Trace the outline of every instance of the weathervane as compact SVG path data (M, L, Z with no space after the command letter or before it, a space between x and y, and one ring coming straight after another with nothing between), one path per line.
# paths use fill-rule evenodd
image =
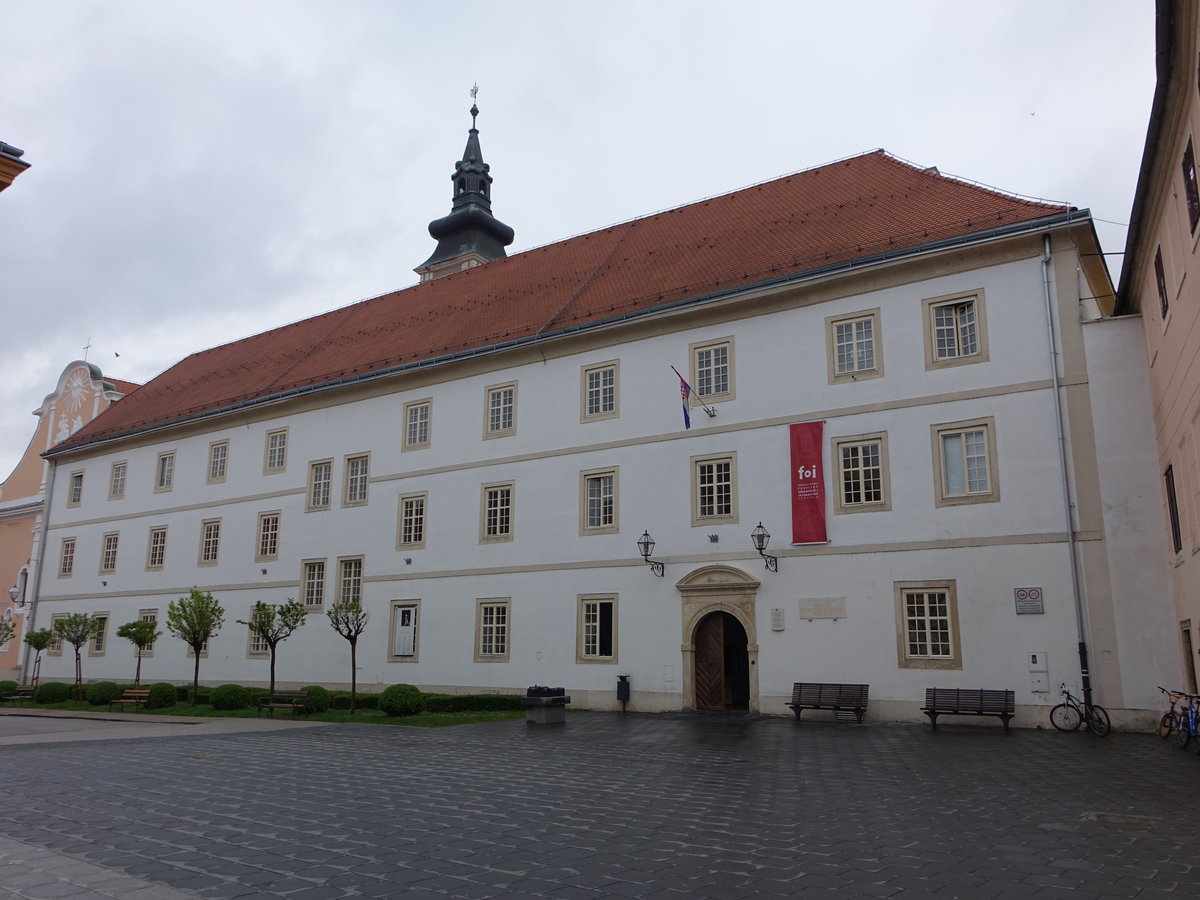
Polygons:
M470 95L473 101L470 113L472 116L472 129L475 129L476 125L476 119L479 111L475 102L479 90L477 82L473 84L473 85L470 91Z

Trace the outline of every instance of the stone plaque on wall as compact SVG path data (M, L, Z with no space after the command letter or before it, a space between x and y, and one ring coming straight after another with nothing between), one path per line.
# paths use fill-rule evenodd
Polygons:
M799 598L799 614L802 619L838 619L846 617L846 597L823 597L821 598Z

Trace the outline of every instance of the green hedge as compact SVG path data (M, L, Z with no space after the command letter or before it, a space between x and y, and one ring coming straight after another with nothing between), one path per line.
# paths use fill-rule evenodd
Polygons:
M36 690L34 696L35 702L46 704L62 702L69 698L72 691L72 686L64 683L56 682L47 682L39 685Z
M225 684L216 688L211 692L210 701L214 710L235 710L242 709L248 706L250 701L247 689L240 685L234 684Z
M331 702L330 692L322 686L313 685L302 688L309 693L306 702L306 710L310 713L324 713L330 708Z
M147 709L162 708L169 708L175 706L178 701L178 695L176 686L168 683L156 683L149 686L149 696L145 705Z
M449 713L467 711L519 710L524 709L521 703L522 695L490 694L466 694L462 695L426 695L426 708L428 712Z
M16 690L19 684L15 681L9 680L0 681L0 694L11 692Z
M406 716L419 714L423 710L425 698L417 687L407 684L396 684L385 689L379 697L378 708L390 716Z
M97 706L110 705L112 701L120 697L123 689L115 683L108 681L101 681L87 686L85 693L85 698L90 705Z

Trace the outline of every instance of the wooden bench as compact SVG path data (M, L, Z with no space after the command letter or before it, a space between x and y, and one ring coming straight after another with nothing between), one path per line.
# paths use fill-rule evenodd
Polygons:
M14 689L5 693L0 696L0 704L7 702L12 702L15 707L20 701L24 700L32 702L36 688L34 685L19 685Z
M126 705L132 705L135 709L146 704L149 698L150 693L150 689L125 689L122 693L121 697L113 699L110 703L110 711L117 705L121 705L123 709Z
M868 684L812 683L795 683L793 687L792 700L788 705L794 712L798 722L801 717L801 712L805 709L844 711L853 712L859 724L862 723L868 703Z
M268 709L273 717L275 709L286 709L291 710L293 714L308 714L307 705L308 691L277 691L272 694L259 697L256 702L257 710L256 716L260 716L263 709Z
M1014 691L995 689L972 689L926 688L925 706L921 709L930 719L932 727L936 731L938 715L960 715L993 716L1001 718L1006 735L1009 729L1009 721L1013 718L1015 706Z

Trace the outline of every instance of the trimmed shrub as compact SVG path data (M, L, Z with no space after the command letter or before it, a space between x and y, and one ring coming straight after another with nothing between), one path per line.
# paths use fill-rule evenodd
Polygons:
M426 697L426 710L430 712L442 712L447 713L469 711L522 710L521 695L493 694L466 694L464 695L439 695Z
M123 689L111 681L102 681L86 686L85 697L88 703L95 706L109 705L114 700L120 697Z
M168 683L156 683L149 686L149 695L145 705L147 709L162 708L169 708L175 706L178 701L176 686Z
M381 694L375 693L365 693L359 692L356 696L356 706L360 709L379 709L379 701Z
M325 712L330 708L331 702L330 692L322 686L313 685L304 688L308 693L306 704L307 713L321 713Z
M56 682L47 682L39 685L36 690L34 696L34 702L48 704L62 702L68 699L72 690L72 686L64 683Z
M414 686L406 684L397 684L386 688L378 697L378 708L390 716L404 716L415 715L423 711L425 698L419 690Z
M351 706L351 696L348 694L339 693L331 695L330 702L331 708L337 710L349 710Z
M9 680L0 681L0 693L6 693L17 690L18 684L16 681Z
M247 689L240 685L234 684L223 684L211 691L210 699L213 710L236 710L246 708L249 704L249 695Z

